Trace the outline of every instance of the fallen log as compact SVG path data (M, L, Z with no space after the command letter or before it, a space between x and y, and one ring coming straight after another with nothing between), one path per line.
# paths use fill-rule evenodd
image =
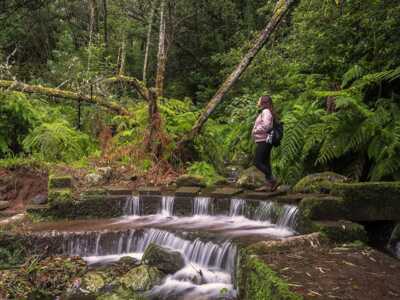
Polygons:
M114 113L127 116L132 116L132 114L125 108L114 102L110 99L106 98L96 95L91 96L87 95L83 95L76 92L54 88L46 87L39 85L30 85L17 81L0 80L0 87L12 91L17 91L25 93L36 94L66 99L80 102L84 102L101 106Z

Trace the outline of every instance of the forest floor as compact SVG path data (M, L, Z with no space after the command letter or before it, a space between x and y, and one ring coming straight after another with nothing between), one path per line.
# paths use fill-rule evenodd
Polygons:
M400 299L400 262L393 258L383 253L362 245L344 245L336 248L329 245L323 245L319 247L312 247L308 245L298 245L281 251L273 251L261 257L279 276L288 282L291 290L301 295L306 299L330 299L353 300L378 299L383 300Z
M16 213L24 211L26 205L37 195L47 195L47 187L48 177L46 172L34 169L22 168L14 170L0 169L0 201L9 201L10 206L6 211L6 213Z

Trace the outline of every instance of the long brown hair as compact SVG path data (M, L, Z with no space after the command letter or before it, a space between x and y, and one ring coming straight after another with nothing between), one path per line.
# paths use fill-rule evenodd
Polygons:
M261 96L260 101L260 105L262 109L269 109L274 119L275 120L279 120L278 116L275 111L273 106L273 102L272 97L268 95L263 95L265 96Z

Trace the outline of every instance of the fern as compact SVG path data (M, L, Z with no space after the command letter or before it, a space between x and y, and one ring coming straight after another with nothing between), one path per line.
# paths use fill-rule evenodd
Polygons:
M343 88L345 88L350 84L356 80L361 78L362 77L364 73L364 69L360 66L358 65L354 65L344 74L343 79L341 86Z
M23 144L25 150L45 161L59 161L70 162L81 158L90 154L93 147L88 136L71 128L67 122L63 121L59 121L51 123L44 123L37 127L24 139Z

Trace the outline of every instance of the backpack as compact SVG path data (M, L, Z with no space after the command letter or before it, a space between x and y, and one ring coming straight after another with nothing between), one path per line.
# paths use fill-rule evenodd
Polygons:
M284 133L284 128L283 123L282 123L278 121L274 121L273 127L270 132L271 136L271 138L270 143L275 147L276 147L280 146Z

